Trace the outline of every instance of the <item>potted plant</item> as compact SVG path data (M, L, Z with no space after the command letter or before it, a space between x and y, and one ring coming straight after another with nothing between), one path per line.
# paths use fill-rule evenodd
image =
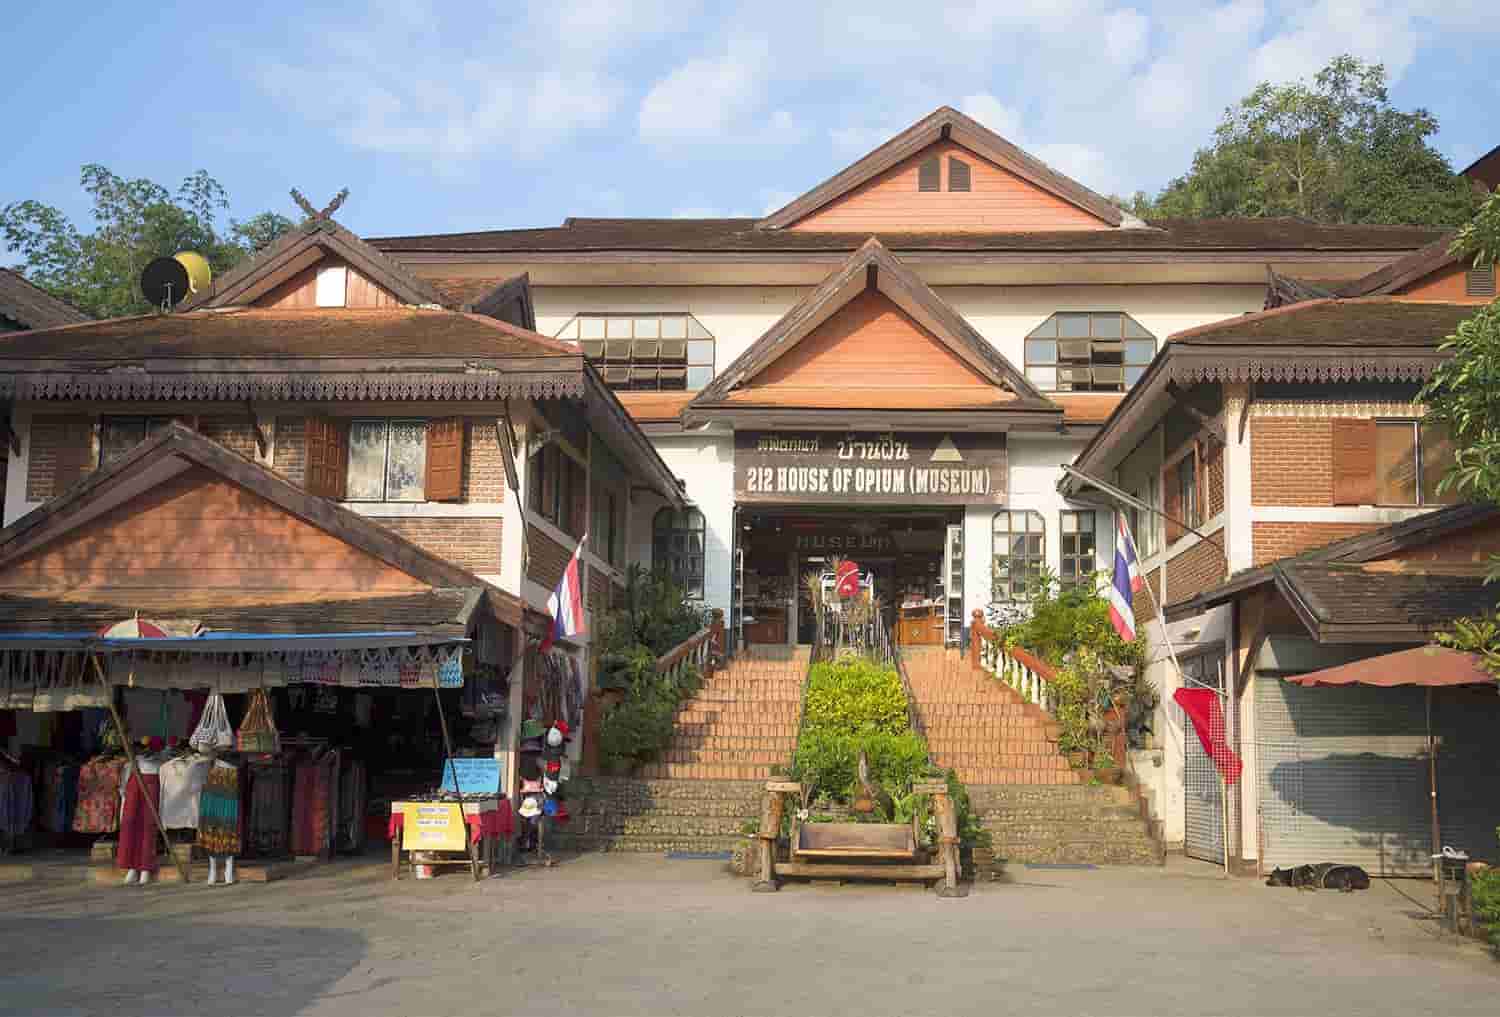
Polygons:
M1103 784L1117 785L1123 782L1123 770L1108 751L1102 751L1094 754L1093 763L1093 772L1094 778Z

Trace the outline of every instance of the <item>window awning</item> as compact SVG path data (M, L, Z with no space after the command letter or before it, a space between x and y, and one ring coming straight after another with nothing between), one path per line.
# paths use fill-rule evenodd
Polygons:
M1433 645L1426 645L1367 658L1302 675L1289 677L1288 681L1307 686L1333 686L1357 684L1381 687L1411 686L1440 687L1493 683L1496 679L1484 669L1478 655Z

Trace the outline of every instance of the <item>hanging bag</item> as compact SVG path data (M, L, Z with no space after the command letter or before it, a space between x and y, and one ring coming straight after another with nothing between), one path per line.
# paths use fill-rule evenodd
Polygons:
M235 734L229 722L225 703L221 694L214 692L208 698L198 725L189 739L189 746L202 753L232 749L235 745Z
M255 689L250 692L248 708L236 737L238 751L254 754L273 754L279 750L279 738L269 697L265 689Z

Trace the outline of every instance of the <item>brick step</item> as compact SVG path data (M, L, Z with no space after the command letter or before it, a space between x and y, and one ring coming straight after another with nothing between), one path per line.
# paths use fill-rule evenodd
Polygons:
M718 818L659 815L624 818L618 831L597 831L622 833L627 836L642 837L730 837L743 836L742 830L749 817L724 817Z
M1128 787L1114 785L1059 786L1054 788L1019 788L1011 786L986 786L981 782L968 788L970 799L975 809L980 810L1009 807L1046 807L1072 802L1079 803L1133 805L1136 800Z
M785 748L788 752L795 747L796 736L790 733L776 736L721 734L702 734L686 735L676 731L668 744L668 748L687 749L707 749L724 750Z
M784 723L773 724L756 723L754 724L736 724L732 733L733 737L754 738L762 737L767 738L795 737L796 725ZM674 727L674 736L686 737L701 736L722 736L732 734L722 729L725 725L714 722L679 722Z
M610 851L614 852L663 854L669 852L713 853L730 852L745 843L744 836L724 837L650 837L615 835L581 835L559 832L549 832L547 843L549 850L571 852Z
M637 812L653 808L680 812L688 803L709 802L739 802L752 803L758 816L765 781L752 778L736 781L716 781L710 784L694 781L630 776L626 777L575 777L568 783L570 806L589 808L604 803L625 811Z
M965 784L1051 785L1059 784L1078 783L1082 780L1069 772L1035 769L952 767Z
M956 737L997 741L1016 738L1028 739L1033 738L1051 740L1053 725L1045 724L1030 718L1010 718L1010 722L1001 724L984 723L966 724L951 721L936 723L927 722L922 725L929 738Z
M1045 717L1044 713L1037 708L1026 704L929 703L917 696L917 706L920 716L938 718L951 716L975 718L1022 717Z
M1074 805L1045 805L1027 808L975 808L975 814L985 823L998 827L1004 825L1025 825L1035 823L1056 823L1083 820L1090 822L1120 822L1133 823L1142 819L1138 808L1126 805L1098 804L1078 804Z
M772 765L790 763L792 750L766 749L745 749L731 750L709 749L674 749L670 747L662 751L660 761L670 763L713 763L736 764L752 763Z
M801 713L779 708L778 704L769 704L760 710L751 705L713 704L709 706L697 706L689 704L681 708L674 718L678 725L709 724L719 727L730 726L745 728L775 727L779 732L796 731Z
M757 780L769 780L772 776L770 764L719 764L697 763L658 763L645 764L641 767L638 776L648 779L727 780L734 781Z
M944 768L983 770L987 768L1041 770L1052 772L1071 772L1065 761L1047 754L1025 754L1012 752L998 753L994 752L965 754L935 751L929 753L936 764Z
M704 689L695 693L686 701L686 705L725 704L742 704L759 706L767 704L787 704L800 705L800 696L794 692L769 692L751 696L735 692Z

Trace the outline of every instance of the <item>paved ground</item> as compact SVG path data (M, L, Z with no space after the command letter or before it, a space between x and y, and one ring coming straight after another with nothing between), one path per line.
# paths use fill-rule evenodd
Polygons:
M1366 894L1302 893L1217 878L1212 869L1178 861L1164 869L1020 870L1013 884L980 885L967 900L942 900L917 888L790 885L777 895L752 895L746 882L720 873L722 863L595 855L474 885L461 875L391 884L383 866L344 864L270 886L105 888L56 883L0 883L0 1013L197 1014L858 1014L1294 1014L1341 1015L1494 1014L1500 1011L1500 964L1475 944L1454 943L1415 917L1424 884L1379 882Z

